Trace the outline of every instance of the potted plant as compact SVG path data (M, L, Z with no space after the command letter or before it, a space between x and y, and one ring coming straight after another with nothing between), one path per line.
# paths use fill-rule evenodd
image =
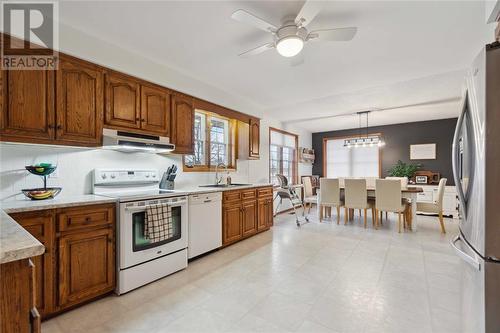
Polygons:
M389 176L394 177L406 177L411 180L414 176L417 170L421 168L423 166L420 164L407 164L400 160L398 160L398 162L391 168L388 171Z

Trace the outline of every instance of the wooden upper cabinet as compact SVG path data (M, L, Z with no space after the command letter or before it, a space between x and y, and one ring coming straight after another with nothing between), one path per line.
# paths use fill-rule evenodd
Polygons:
M32 71L18 70L12 70L8 71L2 71L2 78L1 82L2 90L2 104L0 122L0 136L3 141L20 141L32 143L47 143L54 139L55 124L54 101L54 71L46 71L36 70Z
M163 136L170 136L170 125L171 95L169 90L143 85L141 88L141 128L144 130L157 133Z
M83 61L65 58L63 57L60 62L60 66L56 78L56 115L57 119L56 138L59 141L64 141L69 143L92 145L99 146L102 142L102 129L104 108L103 83L103 71L99 68Z
M106 74L106 93L105 97L106 103L105 119L104 124L110 127L121 129L140 129L141 125L140 98L140 86L139 82L132 79L132 78L111 72L111 73Z
M256 159L260 158L260 120L251 118L249 122L249 158Z
M185 154L192 154L194 151L194 138L193 134L194 118L194 114L193 99L190 97L178 94L174 94L172 97L172 119L171 138L171 142L175 144L176 148L174 153Z

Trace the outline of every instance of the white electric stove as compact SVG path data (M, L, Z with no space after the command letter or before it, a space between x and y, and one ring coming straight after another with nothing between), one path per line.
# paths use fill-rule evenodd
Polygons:
M159 189L159 178L158 170L150 169L95 169L93 176L93 194L116 198L118 202L117 209L117 274L118 280L116 294L122 294L187 267L188 225L188 202L187 193ZM144 236L144 226L146 222L146 206L160 203L171 205L174 232L171 238L158 242L152 242Z

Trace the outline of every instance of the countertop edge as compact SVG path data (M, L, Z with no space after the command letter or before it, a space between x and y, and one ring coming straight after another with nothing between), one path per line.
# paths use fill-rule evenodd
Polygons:
M0 264L11 262L37 256L42 254L46 251L44 245L41 243L20 225L12 218L2 211L0 211Z

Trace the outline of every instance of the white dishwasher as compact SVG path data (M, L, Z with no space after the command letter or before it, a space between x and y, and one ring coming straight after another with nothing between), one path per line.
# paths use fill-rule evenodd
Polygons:
M188 258L192 258L220 247L222 244L222 192L202 194L196 194L189 196L189 212L188 216L189 222L188 247Z

